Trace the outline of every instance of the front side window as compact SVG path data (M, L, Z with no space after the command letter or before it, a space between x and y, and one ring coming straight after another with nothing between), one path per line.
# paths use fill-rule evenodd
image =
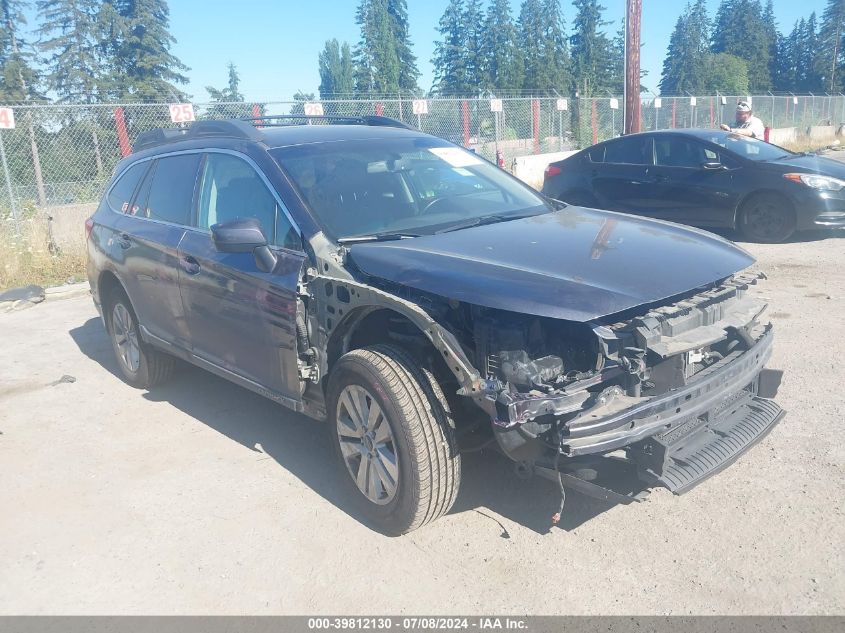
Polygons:
M133 195L141 179L149 166L149 162L143 162L131 166L119 177L109 192L107 198L109 206L116 212L125 213L130 211L129 207Z
M288 174L328 234L337 239L396 232L426 234L492 216L505 217L549 212L551 208L537 193L512 178L495 166L472 153L437 139L418 137L329 142L273 149L270 153Z
M185 155L168 156L157 159L145 203L142 200L143 196L139 196L137 215L181 225L189 225L191 214L193 196L201 154L183 154Z

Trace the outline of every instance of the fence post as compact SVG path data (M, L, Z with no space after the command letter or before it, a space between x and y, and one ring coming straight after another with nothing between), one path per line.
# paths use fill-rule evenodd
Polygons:
M469 147L470 130L469 107L467 99L462 99L462 109L463 131L463 143L465 147Z
M595 145L598 141L598 124L597 101L594 97L591 100L591 115L592 137L592 144Z
M710 127L714 127L714 97L710 97L710 110L709 114L710 122Z
M7 186L11 211L15 227L15 231L16 235L20 235L20 225L16 202L14 196L6 155L2 132L0 132L0 158L2 161L2 165Z
M28 129L30 140L36 186L39 206L46 206L46 195L45 191L39 151L36 139L34 127L32 120L32 114L28 113Z
M533 126L534 148L534 153L536 154L540 153L540 104L538 99L534 98L532 100L532 120Z
M116 107L114 110L114 115L117 129L119 146L121 156L124 158L128 156L132 153L132 150L125 122L124 111L122 107Z
M254 119L259 119L261 116L261 110L259 104L253 102L252 107L252 115ZM260 121L255 120L255 128L261 128Z
M677 98L673 98L672 113L672 124L671 126L673 130L676 126L676 116L677 102Z

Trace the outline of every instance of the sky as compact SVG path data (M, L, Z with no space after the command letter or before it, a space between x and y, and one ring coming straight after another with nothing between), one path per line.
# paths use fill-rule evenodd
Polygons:
M289 100L298 91L319 93L318 55L327 39L336 38L354 46L360 34L354 18L358 0L169 0L172 33L178 42L171 49L191 70L187 73L191 81L185 89L196 104L208 100L205 86L226 87L228 62L235 63L241 78L241 91L249 101L272 101ZM642 82L650 91L657 92L664 57L671 33L687 0L643 0L641 68L649 72ZM438 34L435 28L449 0L407 0L411 39L421 73L420 86L427 91L433 82L433 69L430 61ZM781 32L790 32L795 21L815 11L821 16L826 0L774 0L775 15ZM603 0L605 18L611 22L606 28L607 35L613 36L620 27L625 12L625 0ZM570 0L561 0L567 31L571 29L575 11ZM715 14L720 0L707 0L711 19ZM511 0L512 12L515 21L522 0ZM485 11L489 0L484 0Z

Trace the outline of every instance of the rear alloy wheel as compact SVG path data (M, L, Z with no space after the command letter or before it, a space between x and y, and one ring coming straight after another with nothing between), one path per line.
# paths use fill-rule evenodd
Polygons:
M751 241L765 243L780 243L789 238L795 231L795 218L794 213L785 200L778 196L770 194L758 194L749 199L743 206L740 218L740 229L743 235Z
M135 387L148 389L166 380L171 375L175 359L148 346L141 338L136 315L124 293L118 291L110 302L110 308L108 312L108 329L119 368L125 381Z
M343 465L341 477L347 482L350 496L365 520L384 533L394 535L407 533L444 515L454 503L460 482L460 456L454 434L454 425L447 401L432 373L404 350L388 345L377 345L351 351L338 360L329 377L328 408L332 428L330 432L336 453Z

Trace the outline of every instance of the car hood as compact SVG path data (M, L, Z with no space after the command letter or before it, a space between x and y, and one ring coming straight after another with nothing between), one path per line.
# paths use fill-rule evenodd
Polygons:
M811 172L841 179L845 179L845 163L821 156L809 154L807 155L799 155L787 158L764 162L759 164L785 173L793 169L802 172Z
M706 232L660 221L577 207L569 207L557 212L440 234L387 242L360 243L349 246L348 259L364 273L422 291L481 306L529 314L584 322L670 297L713 283L749 266L755 261L747 252L728 241Z

